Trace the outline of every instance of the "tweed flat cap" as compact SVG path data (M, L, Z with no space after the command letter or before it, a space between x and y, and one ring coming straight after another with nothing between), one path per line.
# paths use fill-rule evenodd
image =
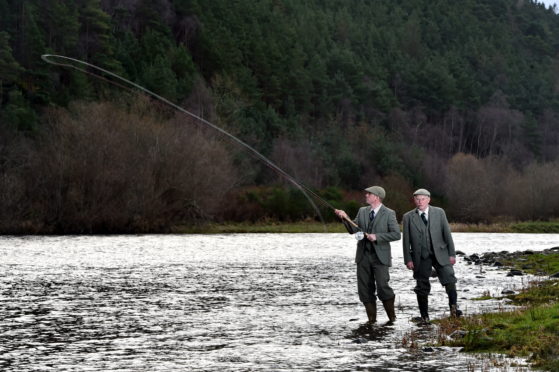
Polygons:
M365 189L365 191L366 191L377 196L382 199L384 199L386 195L386 193L384 189L382 187L378 186L372 186Z
M422 195L430 197L431 194L430 193L428 190L422 188L417 190L413 193L414 196L418 195Z

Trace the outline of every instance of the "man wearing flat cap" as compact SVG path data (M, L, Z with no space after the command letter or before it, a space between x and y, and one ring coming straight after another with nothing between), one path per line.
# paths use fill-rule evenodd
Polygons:
M368 206L360 208L353 223L359 227L344 223L350 233L364 232L364 238L358 241L355 261L357 265L358 295L360 300L365 306L369 324L375 323L377 317L376 298L378 297L382 302L390 323L394 322L396 318L394 309L395 295L389 284L389 268L391 264L391 251L390 242L399 240L401 236L395 212L381 204L387 193L381 186L373 186L366 189L365 199ZM345 211L335 210L336 215L346 221L350 220Z
M421 317L420 322L429 323L428 306L428 296L430 292L430 284L429 280L433 267L436 272L440 282L444 286L448 296L451 316L457 317L462 314L457 305L456 279L453 267L456 261L455 249L448 221L444 209L428 205L430 201L430 192L425 189L417 189L413 195L416 208L404 214L403 219L403 246L404 262L408 269L413 270L416 283L414 290L416 294Z

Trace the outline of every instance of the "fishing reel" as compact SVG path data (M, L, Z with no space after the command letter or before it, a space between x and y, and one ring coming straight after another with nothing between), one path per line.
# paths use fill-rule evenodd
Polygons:
M352 221L348 219L342 219L342 223L343 223L347 231L355 237L355 239L359 241L364 239L365 235L363 231L358 231L354 233L355 229L354 228L360 229L359 228L357 224L356 224Z

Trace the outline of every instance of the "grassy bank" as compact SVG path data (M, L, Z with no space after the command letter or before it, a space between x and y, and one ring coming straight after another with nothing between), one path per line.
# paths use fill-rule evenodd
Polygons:
M476 232L499 233L559 233L559 221L529 221L527 222L504 222L500 223L480 224L451 223L451 230L454 232Z
M438 341L440 345L461 346L468 352L494 352L506 354L511 356L528 358L534 367L552 371L559 371L559 280L549 280L533 283L518 294L506 296L515 304L520 306L516 311L488 313L455 319L446 319L440 320ZM559 267L559 254L544 255L527 255L531 266L530 271L551 274ZM528 261L518 261L510 263L514 267L521 267L526 265ZM462 330L462 337L450 336L460 334Z
M318 222L305 222L307 221L285 223L274 221L266 221L255 223L234 222L226 223L210 223L192 226L177 226L172 231L176 233L201 234L244 233L345 233L346 231L342 224L337 222L322 224ZM533 222L511 223L477 224L451 223L451 228L453 232L476 232L499 233L559 233L559 221L553 222Z
M547 254L535 253L528 255L524 255L520 260L511 258L503 260L503 265L532 274L539 275L552 275L559 272L559 254Z
M523 305L520 309L510 312L487 313L458 319L444 319L439 322L440 330L439 341L440 345L461 346L468 352L501 353L511 356L528 358L534 367L552 371L559 371L559 308L559 280L540 282L525 290L520 295L510 296L515 304ZM450 337L457 329L468 332L462 338L454 339Z
M312 222L284 223L272 222L267 223L236 223L216 224L214 223L196 226L183 226L175 228L174 232L178 233L195 234L214 234L237 233L341 233L346 231L341 223L330 223L324 224Z
M526 222L516 223L511 226L513 232L524 233L559 233L559 221L549 221L547 222L538 221L534 222Z

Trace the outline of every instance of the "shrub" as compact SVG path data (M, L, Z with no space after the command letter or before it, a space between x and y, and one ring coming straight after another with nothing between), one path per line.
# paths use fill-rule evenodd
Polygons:
M46 114L46 124L24 157L7 170L3 185L18 184L21 192L1 201L0 208L12 207L10 219L6 214L0 224L3 231L17 231L31 224L37 232L77 233L166 231L172 224L209 217L219 209L226 192L236 184L236 178L227 149L212 136L191 125L182 117L164 121L156 119L146 108L146 102L138 101L128 109L109 103L76 103L69 110L53 109ZM20 149L14 146L9 157L15 158Z

